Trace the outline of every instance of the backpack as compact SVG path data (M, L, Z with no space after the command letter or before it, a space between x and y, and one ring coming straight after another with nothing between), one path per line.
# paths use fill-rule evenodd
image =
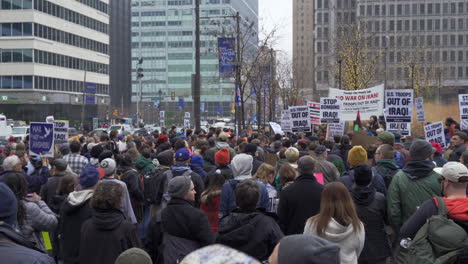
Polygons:
M388 189L394 176L401 170L399 169L397 169L387 174L381 173L376 167L372 167L372 171L374 175L380 175L382 179L383 179L385 183L385 187L386 187L388 191Z
M175 177L174 176L171 169L165 172L166 180L164 184L164 189L161 201L161 211L166 207L170 200L171 199L169 194L168 193L168 184L171 179ZM186 171L181 175L179 176L183 176L191 178L191 174L192 172L190 169Z
M397 263L426 264L449 264L456 263L458 257L468 245L468 235L465 230L451 219L447 218L447 212L445 201L440 197L434 197L434 201L438 204L438 214L430 217L417 233L412 242L408 248L401 248L400 252L396 259Z
M144 175L143 174L144 195L145 201L150 204L155 204L156 202L156 197L158 190L158 186L159 182L158 180L159 176L162 176L161 170L155 168L148 173Z

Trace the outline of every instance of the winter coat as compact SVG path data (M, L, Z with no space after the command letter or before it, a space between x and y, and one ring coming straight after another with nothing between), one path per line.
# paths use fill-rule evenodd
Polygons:
M217 233L218 231L219 217L219 208L221 196L221 190L217 190L207 193L206 192L202 194L201 199L201 204L200 209L207 215L208 219L208 220L213 231L213 233Z
M384 181L382 177L378 174L373 173L373 176L371 184L376 190L377 191L385 195L386 195L387 191L387 189ZM351 191L355 182L354 173L354 168L351 168L349 171L345 172L345 173L338 181L342 183L347 187L349 191Z
M387 193L387 211L390 225L396 230L399 230L403 224L416 210L423 202L430 199L434 196L440 196L441 192L441 188L438 179L441 176L432 170L435 166L432 161L410 161L403 170L397 173L393 178Z
M386 220L386 200L384 195L378 192L377 193L373 187L354 187L351 193L354 202L356 206L356 210L359 217L363 223L365 228L365 241L364 248L359 258L359 261L364 261L367 263L377 263L385 259L392 254L389 245L387 236L384 227Z
M263 162L259 160L254 156L253 158L252 165L252 173L250 174L254 175L255 175L255 174L260 166L264 163L265 162Z
M22 200L26 213L26 217L24 225L20 226L20 230L24 237L28 240L36 244L36 246L45 251L45 247L42 235L42 231L48 232L53 231L56 229L58 222L57 218L44 201L34 201L26 199Z
M467 146L466 145L462 145L452 150L454 151L450 153L448 161L451 161L460 162L460 159L462 154L467 148Z
M224 175L226 180L229 180L234 178L232 170L229 166L230 165L221 165L219 166L214 168L210 171L208 172L207 181L207 182L204 183L208 186L208 180L212 174L216 173L217 169L218 170Z
M322 237L323 238L329 241L340 245L340 264L358 264L358 259L364 247L365 239L365 232L363 224L361 223L361 227L359 230L355 230L351 224L344 226L339 223L332 217ZM307 221L305 226L304 233L305 234L317 235L316 228L316 224L311 221Z
M437 167L443 167L448 161L440 154L434 154L433 161L436 163Z
M204 171L210 171L216 168L214 157L215 154L217 150L213 149L206 150L203 156L203 167Z
M90 206L90 200L95 191L92 190L84 190L70 193L66 201L62 206L60 210L60 214L58 232L60 247L60 257L64 262L66 264L70 263L71 264L79 263L80 248L81 230L82 225L87 219L91 218L93 210Z
M338 170L340 174L341 177L345 172L346 171L343 160L342 159L339 155L333 154L328 154L327 159L327 161L331 162Z
M202 166L191 164L190 169L191 167L191 170L199 175L204 183L207 183L208 181L207 173L203 168Z
M385 183L386 189L388 189L392 180L394 175L399 171L399 167L393 159L384 159L378 161L373 169L374 174L376 173L380 175L383 179Z
M315 167L315 173L322 173L324 177L324 182L325 184L336 181L340 178L340 174L338 170L334 164L321 157L319 157L314 160L316 160Z
M232 161L233 158L236 154L235 150L232 148L230 146L227 142L218 141L217 143L216 141L215 147L211 148L215 153L220 150L224 148L228 148L230 155L230 160Z
M40 195L43 201L50 207L52 199L55 195L56 195L60 181L65 175L63 174L56 174L51 177L48 180L46 184L42 186L40 193Z
M281 228L285 235L299 234L303 233L306 220L310 217L315 215L319 212L320 208L321 194L324 187L318 183L315 177L312 173L307 173L299 176L294 183L283 189L280 194L280 198L278 208L279 223Z
M200 210L196 208L188 201L178 198L172 198L165 209L162 210L161 224L161 228L163 232L163 241L164 263L171 264L176 263L176 260L182 260L185 255L196 249L212 244L215 240L215 236L210 227L207 216Z
M138 171L142 174L144 175L150 173L155 167L151 160L147 159L146 158L142 156L138 156L135 162L135 166Z
M284 235L278 225L273 218L261 212L247 212L236 209L230 214L220 220L219 229L219 233L216 242L231 247L247 254L261 261L267 260L276 245Z
M27 264L55 264L55 261L32 243L26 239L18 232L14 228L3 222L0 225L0 239L6 239L10 241L0 241L0 255L4 263Z
M79 259L80 263L93 264L113 264L119 255L126 250L135 247L141 247L141 243L137 236L136 226L126 220L122 212L118 209L96 209L92 217L83 223L81 230L80 253Z
M48 167L43 166L39 171L29 175L23 172L23 175L26 180L28 184L28 193L30 193L34 192L39 193L40 191L41 186L47 183L49 175L49 171ZM0 182L4 182L4 178L13 173L17 173L18 172L10 171L3 171L0 175Z
M353 146L349 145L345 145L341 146L333 152L331 153L338 155L342 160L345 167L345 170L347 170L349 169L348 158L348 154L350 150L351 150Z
M139 175L137 171L129 167L121 167L121 181L125 183L127 187L132 207L136 218L139 223L143 217L144 195L142 187L140 181Z

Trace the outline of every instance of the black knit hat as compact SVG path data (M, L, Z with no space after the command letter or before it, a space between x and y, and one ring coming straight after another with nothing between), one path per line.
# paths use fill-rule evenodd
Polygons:
M372 179L372 171L370 167L367 164L361 163L354 168L354 172L355 184L362 187L367 186L371 183Z

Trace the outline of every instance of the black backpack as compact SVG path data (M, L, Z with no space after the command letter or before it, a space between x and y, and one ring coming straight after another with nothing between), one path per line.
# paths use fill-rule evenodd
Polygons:
M158 177L158 176L162 175L160 170L155 168L150 171L150 172L143 175L144 195L145 201L150 204L155 204L156 202L156 198L159 184Z

